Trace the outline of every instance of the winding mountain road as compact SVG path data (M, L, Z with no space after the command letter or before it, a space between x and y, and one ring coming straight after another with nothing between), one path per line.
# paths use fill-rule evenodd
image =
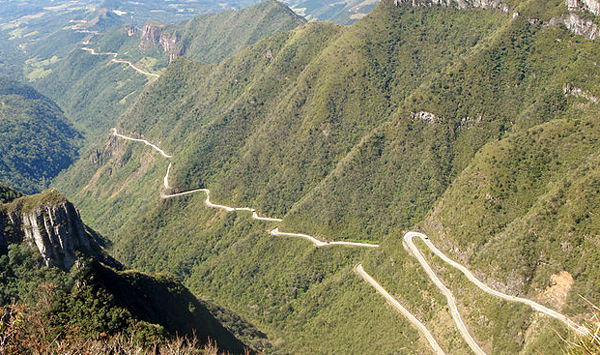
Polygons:
M413 232L409 232L404 235L404 240L429 277L434 283L446 298L453 318L458 329L462 336L474 353L481 355L486 355L484 351L477 344L468 331L467 327L462 320L456 304L455 299L451 292L439 279L418 249L412 241L413 237L419 237L428 242L428 238L424 234Z
M216 204L210 201L210 189L195 189L188 191L169 194L162 192L160 194L161 198L165 199L178 197L201 192L206 193L205 205L211 208L222 209L228 212L244 211L251 212L251 217L256 220L271 222L282 222L282 219L269 217L260 216L254 208L244 207L234 207ZM324 242L319 240L311 236L303 234L279 232L278 227L269 233L274 236L280 236L299 237L307 239L314 243L317 247L326 246L332 246L336 245L362 247L375 248L379 246L375 244L342 241ZM116 128L112 128L111 132L115 136L126 140L143 143L156 151L166 158L172 158L173 156L166 153L156 145L147 140L130 137L125 135L119 134ZM172 166L170 162L163 180L163 185L166 190L171 189L169 182L169 176Z
M118 54L113 52L97 52L92 48L86 47L82 47L81 49L88 52L93 55L109 55L114 57L111 60L111 62L116 63L121 63L126 64L131 67L131 68L144 75L158 78L161 76L160 75L152 73L150 73L139 68L129 61L122 59L118 58ZM88 44L89 40L84 42L84 44Z
M147 76L158 78L160 77L160 75L152 73L150 73L139 68L129 61L123 59L115 58L111 60L113 61L111 62L118 63L124 63L128 65L133 69L138 72Z
M306 234L294 233L280 232L278 228L276 228L269 232L271 235L276 236L297 237L306 239L312 242L317 247L332 246L334 245L353 246L359 247L376 248L380 246L376 244L363 243L353 242L337 241L329 242L324 242Z
M405 308L391 295L374 279L369 274L364 271L362 264L358 264L354 270L366 281L376 289L376 291L385 297L387 301L403 315L423 334L435 353L439 355L445 355L445 353L438 344L432 335L426 327L412 314Z
M525 304L537 311L548 315L566 324L567 326L581 335L588 335L592 333L585 327L577 324L564 315L530 300L510 295L505 294L491 288L476 278L467 268L451 259L434 246L430 240L425 234L417 232L407 232L404 236L404 241L413 254L425 270L428 275L436 285L447 297L449 306L454 309L453 314L456 312L455 320L460 331L461 327L466 331L454 302L454 299L451 293L441 282L437 277L423 256L415 245L412 239L417 238L421 239L430 250L448 264L462 272L466 277L480 289L489 294L508 301L517 302ZM468 335L468 331L465 335L461 332L464 336Z
M81 49L88 52L92 55L109 55L114 57L115 59L118 55L119 54L112 52L96 52L95 49L87 47L82 47Z
M451 292L440 280L422 254L413 242L414 237L421 239L430 250L444 261L460 271L473 283L480 289L489 294L508 301L523 303L540 312L559 320L565 324L571 329L581 335L587 336L592 333L584 326L577 324L564 315L530 300L502 293L489 287L475 277L467 268L451 259L433 245L433 244L425 234L417 232L407 232L404 236L405 245L418 261L428 276L434 283L446 298L451 314L460 333L474 353L481 355L486 355L472 337L469 332L461 317L457 307L455 298ZM354 269L357 273L377 290L381 294L387 299L389 303L401 313L423 333L436 354L443 354L443 351L436 342L425 326L420 322L407 310L403 307L375 280L365 272L361 264Z
M165 153L164 151L157 146L144 139L139 139L126 136L118 133L116 128L112 128L112 134L117 137L127 140L138 142L141 142L152 148L161 154L163 157L167 158L171 158L174 156ZM166 174L168 175L169 170Z
M421 239L430 250L444 261L460 271L473 283L484 292L508 301L519 302L528 305L537 311L541 312L561 321L581 335L590 335L590 331L586 328L573 322L566 316L530 300L502 293L491 288L480 281L465 267L449 258L433 245L425 234L417 232L407 232L403 238L405 245L418 261L429 277L446 298L451 314L460 333L474 353L478 355L486 355L470 334L459 313L455 299L452 293L440 280L413 241L414 237ZM380 284L364 271L360 263L355 270L361 277L385 297L387 301L410 321L425 337L435 353L439 355L445 355L431 334L423 324L383 288ZM228 212L243 211L251 212L253 219L272 222L281 222L283 219L259 216L255 209L246 207L239 208L216 204L210 202L210 189L196 189L183 192L168 194L161 191L160 197L164 199L174 198L191 194L202 192L206 194L205 205L211 208L222 209ZM301 238L309 240L317 247L332 246L336 245L375 248L380 246L375 244L340 241L325 242L306 234L282 232L275 228L269 232L269 235ZM157 146L144 139L133 138L118 133L116 128L112 128L112 134L117 137L131 141L143 143L160 153L164 158L172 158L172 155L167 154ZM169 176L172 166L170 162L163 180L163 185L166 190L171 189L169 182Z

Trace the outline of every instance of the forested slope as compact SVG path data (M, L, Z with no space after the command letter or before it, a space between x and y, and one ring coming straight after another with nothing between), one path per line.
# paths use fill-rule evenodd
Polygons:
M2 320L0 351L4 354L19 354L31 352L54 354L81 350L106 353L110 352L163 353L170 347L193 348L199 354L205 345L214 342L213 348L237 354L245 353L245 345L220 323L209 310L210 304L200 301L173 277L165 274L155 275L124 269L120 263L109 256L102 247L106 240L83 224L75 207L54 189L35 195L24 196L5 185L0 185L0 313ZM248 323L239 325L244 332L256 332Z
M417 263L402 247L402 233L409 228L423 228L440 248L475 271L480 278L503 291L531 298L577 318L587 313L578 293L597 303L595 211L599 197L596 187L598 43L570 31L561 20L572 14L595 20L591 14L567 8L564 2L515 1L497 9L414 6L385 1L368 16L349 27L314 22L266 39L213 67L178 58L157 82L145 90L117 124L119 132L147 139L174 157L169 161L140 144L109 136L95 154L62 177L59 186L80 203L83 212L99 230L115 237L114 252L132 265L149 270L169 270L182 276L193 291L216 300L255 321L276 340L274 351L301 353L430 353L415 329L394 312L351 270L359 262L426 324L447 352L461 354L471 351L457 333L444 300ZM456 296L465 320L484 350L496 354L558 353L561 344L553 329L566 334L565 327L522 306L502 302L482 292L428 255ZM315 249L304 240L274 237L266 233L275 225L251 220L247 215L205 209L203 194L165 200L158 196L170 161L169 185L177 191L208 187L214 201L231 206L251 206L266 216L283 217L282 230L306 233L325 239L349 239L381 242L381 247L372 251L335 247ZM557 274L567 280L560 297L548 296Z
M3 183L12 185L25 192L39 191L47 186L50 181L61 171L70 166L77 156L77 150L81 142L81 135L72 126L65 117L63 111L53 102L30 87L13 80L0 77L0 118L3 122L0 126L0 179Z

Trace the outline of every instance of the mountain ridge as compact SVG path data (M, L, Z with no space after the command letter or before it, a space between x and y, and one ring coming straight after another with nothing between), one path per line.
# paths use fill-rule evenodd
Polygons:
M88 165L59 183L78 201L98 229L114 235L114 253L135 266L147 270L167 269L182 276L193 291L214 299L255 321L281 342L278 351L306 353L392 353L401 343L407 351L429 350L413 327L387 308L380 297L351 270L361 261L377 281L423 322L447 352L462 354L471 352L457 332L445 301L416 261L404 249L401 236L408 229L424 230L446 254L465 265L480 279L504 292L548 304L557 301L543 298L555 275L567 272L575 282L557 306L579 322L587 313L576 292L596 301L594 219L597 193L583 194L584 186L594 186L594 155L598 134L594 120L597 91L597 42L578 36L562 25L547 26L530 18L550 19L568 13L565 3L512 2L519 16L488 9L397 6L389 0L349 28L314 22L264 40L213 67L180 58L174 61L153 87L148 87L117 125L119 131L149 140L174 157L168 183L183 190L208 188L221 205L248 205L268 215L283 216L283 229L324 239L375 241L381 246L370 251L307 247L307 241L269 237L267 226L243 216L205 209L205 198L188 195L162 202L152 191L163 185L168 163L140 145L124 144L102 156L102 165ZM567 337L568 328L521 305L510 304L483 293L456 271L445 268L435 256L424 253L437 275L452 288L465 321L483 351L504 354L556 353L561 344L550 328ZM573 217L567 207L581 200ZM84 171L94 178L73 178ZM582 154L576 160L569 149ZM116 144L110 136L106 146Z

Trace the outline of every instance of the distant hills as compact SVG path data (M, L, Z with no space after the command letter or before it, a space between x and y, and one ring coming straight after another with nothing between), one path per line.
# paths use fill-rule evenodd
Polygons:
M294 10L298 14L305 17L308 21L331 21L345 25L350 24L366 16L381 0L355 0L333 1L305 0L284 0L283 2Z
M276 1L267 1L242 10L222 12L218 14L201 16L180 24L166 26L154 21L149 21L143 29L137 30L130 25L122 24L105 33L96 35L89 34L85 45L81 44L65 57L50 66L50 73L34 82L37 87L61 105L82 131L96 135L111 128L120 114L128 108L150 78L133 70L125 64L112 63L113 55L92 55L88 52L81 50L82 46L95 49L99 52L108 52L117 53L120 59L131 61L137 66L153 73L160 73L168 64L170 60L180 55L211 63L217 62L231 55L265 37L294 28L305 21ZM240 32L230 31L235 27Z

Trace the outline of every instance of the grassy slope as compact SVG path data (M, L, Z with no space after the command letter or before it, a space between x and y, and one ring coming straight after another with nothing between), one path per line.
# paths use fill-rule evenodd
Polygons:
M300 353L368 353L376 343L381 353L430 351L419 339L416 332L350 271L359 260L431 328L443 347L453 354L470 352L456 333L443 299L400 243L401 231L425 218L424 227L444 250L463 250L456 256L496 282L509 281L501 272L524 260L536 265L536 252L552 256L551 265L513 272L507 289L534 297L561 264L577 276L576 290L594 298L592 237L584 238L571 259L562 254L557 231L575 228L569 241L594 230L592 223L580 231L574 224L593 220L583 206L579 218L566 219L574 209L562 207L559 229L552 219L538 217L562 176L574 181L557 201L574 200L593 204L598 195L585 186L595 183L577 173L594 150L593 107L583 99L564 98L562 88L567 82L594 94L596 44L574 36L560 28L545 28L492 11L392 8L385 3L364 20L344 29L325 24L310 24L264 41L213 68L179 59L151 90L144 92L119 125L124 132L144 136L175 155L170 184L182 188L211 187L213 200L230 205L250 205L267 214L284 216L284 227L327 237L383 240L380 250L369 252L345 249L314 250L304 241L268 237L268 226L243 217L204 209L202 195L161 202L156 193L168 162L141 146L112 141L101 165L84 167L94 179L64 179L61 185L82 202L83 213L116 240L115 252L129 263L150 270L169 270L184 276L192 289L245 315L272 336L277 348ZM467 320L485 349L497 354L532 353L541 348L549 354L558 349L544 322L522 307L500 303L472 288L458 275L436 264L456 292ZM478 169L493 176L497 191L468 181ZM548 233L523 247L516 240L527 239L523 224ZM409 119L410 111L430 111L442 118L432 123ZM560 150L569 150L568 143L577 144L579 162ZM547 142L533 139L541 128L548 134ZM523 235L507 245L508 236Z

